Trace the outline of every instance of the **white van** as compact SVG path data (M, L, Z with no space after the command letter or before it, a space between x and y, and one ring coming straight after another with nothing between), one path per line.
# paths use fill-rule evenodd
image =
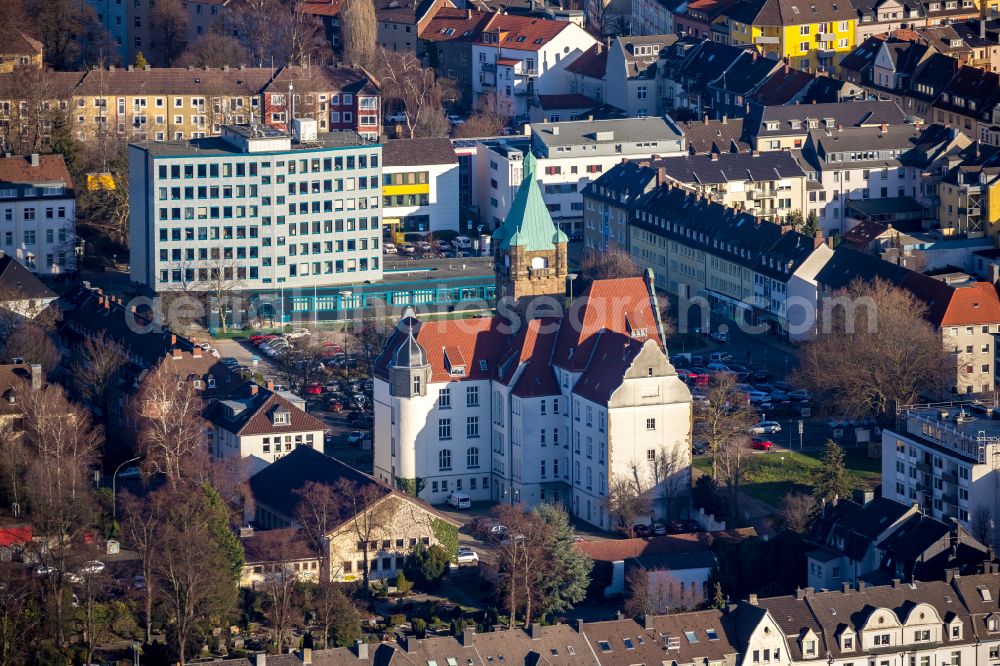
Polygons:
M447 497L447 503L453 507L459 509L467 509L471 508L471 497L463 493L453 492Z
M458 236L453 239L452 243L455 248L459 250L471 250L473 247L473 243L471 239L467 237L463 236Z

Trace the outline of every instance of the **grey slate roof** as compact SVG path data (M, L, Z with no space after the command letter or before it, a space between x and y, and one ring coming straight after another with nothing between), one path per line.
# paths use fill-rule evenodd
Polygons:
M57 295L15 259L8 255L0 255L0 303L9 300L33 299L38 300L55 299Z
M758 138L784 135L803 132L792 128L791 121L795 120L803 123L802 127L808 129L807 120L818 120L820 129L826 127L825 119L830 119L834 126L839 125L846 127L879 126L884 123L891 125L901 125L906 123L906 116L897 104L891 101L861 101L819 104L777 106L763 106L751 103L750 112L744 122L745 132ZM777 121L778 129L768 130L765 123L769 121Z
M804 177L805 173L792 155L786 151L769 151L753 154L748 152L738 153L724 152L710 156L706 155L661 158L651 164L656 167L662 166L668 176L679 182L700 184L715 183L725 183L731 181L768 181L785 178Z

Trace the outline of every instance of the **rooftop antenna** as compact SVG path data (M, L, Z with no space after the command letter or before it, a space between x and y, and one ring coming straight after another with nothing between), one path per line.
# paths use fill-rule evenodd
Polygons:
M291 136L294 117L294 91L293 82L289 81L288 93L289 97L288 102L288 107L289 111L288 116L287 127L289 136Z

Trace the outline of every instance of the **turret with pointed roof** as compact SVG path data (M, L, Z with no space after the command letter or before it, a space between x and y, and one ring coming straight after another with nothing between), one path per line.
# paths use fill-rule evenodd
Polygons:
M536 176L537 160L527 151L523 161L523 179L504 222L493 234L497 287L497 297L519 301L523 298L542 295L563 296L566 289L567 261L567 236L555 225L543 199Z

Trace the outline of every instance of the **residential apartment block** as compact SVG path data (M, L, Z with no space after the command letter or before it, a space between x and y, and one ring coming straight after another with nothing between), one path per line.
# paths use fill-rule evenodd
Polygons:
M386 482L404 485L418 478L425 480L419 497L433 503L443 502L452 491L483 500L534 505L543 501L563 503L573 515L602 530L614 527L606 504L611 483L637 466L654 515L666 515L664 498L669 487L686 488L690 483L690 393L667 360L652 280L647 277L595 281L574 300L574 316L558 320L533 319L519 323L513 335L506 317L452 321L421 321L408 312L386 347L375 370L375 476ZM566 236L559 232L544 206L530 155L525 158L525 175L511 213L493 238L499 291L526 308L533 297L562 298L566 288ZM645 473L650 463L667 458L679 462L658 479Z
M531 151L538 161L537 175L549 213L566 233L575 237L582 236L583 204L581 192L587 184L624 159L648 159L654 155L677 156L685 154L686 144L682 131L668 116L621 120L579 121L564 123L538 123L530 126L531 139L502 139L481 142L483 150L476 158L477 176L476 191L481 219L490 228L496 228L506 216L522 177L521 164L527 153Z
M43 64L43 44L20 30L6 30L3 39L0 43L0 73L8 73L13 71L15 67L24 66L32 66L41 68Z
M366 142L350 132L316 134L314 120L296 120L299 127L295 140L280 131L257 125L224 125L222 137L178 142L130 144L131 278L157 291L205 288L219 276L243 289L329 285L381 278L381 145Z
M381 132L382 112L380 94L365 72L347 67L336 68L327 66L305 67L290 65L280 69L261 90L262 118L265 123L280 130L289 130L291 117L316 119L319 132L354 132L372 141L378 140Z
M0 158L0 252L15 259L31 272L39 274L62 274L75 271L76 265L75 188L62 155L40 155L35 153L30 155Z
M582 191L584 206L584 246L589 250L602 251L612 247L628 250L630 238L629 226L634 208L641 201L642 195L660 184L660 172L642 163L627 161L616 165L598 179L589 183Z
M709 311L755 326L757 330L795 341L807 339L814 335L816 275L834 253L819 236L812 238L782 226L725 206L697 192L666 184L643 196L633 215L629 248L633 259L639 266L653 271L659 284L681 300L679 315L693 326L701 326L701 319Z
M901 502L918 504L925 513L941 520L955 519L965 530L976 531L985 528L990 545L996 546L998 539L993 518L1000 509L1000 494L998 490L1000 450L1000 431L986 408L961 404L954 406L903 407L898 415L896 427L884 429L881 442L883 490L885 496Z

